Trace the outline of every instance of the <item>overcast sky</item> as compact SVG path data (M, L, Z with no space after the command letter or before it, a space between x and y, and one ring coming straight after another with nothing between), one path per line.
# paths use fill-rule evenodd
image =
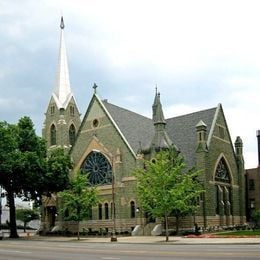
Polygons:
M0 119L15 124L21 116L27 115L32 118L38 134L40 135L46 109L54 86L57 67L60 30L60 16L64 15L65 27L65 38L69 65L71 86L80 110L84 115L93 92L92 86L95 81L98 86L98 93L101 98L106 98L112 103L150 117L156 84L161 94L161 99L166 118L217 106L218 103L222 103L233 143L237 136L241 136L244 144L244 155L247 168L257 167L257 151L256 130L260 128L260 1L240 0L213 1L189 0L99 0L0 0Z

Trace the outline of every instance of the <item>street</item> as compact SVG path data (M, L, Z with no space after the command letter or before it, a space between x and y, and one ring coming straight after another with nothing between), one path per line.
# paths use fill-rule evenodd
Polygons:
M260 246L256 244L233 245L187 245L161 244L138 244L116 243L98 243L76 242L59 242L41 241L19 240L2 240L0 243L0 260L9 260L16 259L23 260L36 259L45 260L60 259L67 260L87 259L104 260L121 260L134 259L139 260L146 259L229 259L259 259L260 255Z

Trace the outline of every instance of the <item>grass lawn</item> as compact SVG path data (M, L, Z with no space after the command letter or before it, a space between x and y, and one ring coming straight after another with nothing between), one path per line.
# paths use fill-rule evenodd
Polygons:
M234 231L222 232L216 233L213 235L228 236L260 236L260 229L258 229L254 231L252 230L242 230Z

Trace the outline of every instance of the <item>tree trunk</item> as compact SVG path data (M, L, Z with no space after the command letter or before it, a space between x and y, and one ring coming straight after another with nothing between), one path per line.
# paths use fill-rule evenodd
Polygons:
M24 222L24 227L23 225L24 233L26 233L26 222Z
M16 220L16 216L15 203L14 196L13 192L9 191L7 191L7 195L9 206L9 212L10 216L9 217L10 233L9 237L12 238L17 238L19 237L17 231Z
M78 228L77 233L77 239L80 240L80 221L78 221L78 225L77 230Z
M165 226L166 238L166 242L170 241L169 240L169 236L168 223L168 217L166 213L165 215Z
M176 235L178 235L179 231L179 216L176 216Z

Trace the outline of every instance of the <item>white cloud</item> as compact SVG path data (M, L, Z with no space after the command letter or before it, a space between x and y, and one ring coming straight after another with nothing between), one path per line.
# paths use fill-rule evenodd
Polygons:
M22 112L27 112L37 119L37 128L41 128L40 119L46 107L36 107L35 103L44 104L50 95L54 80L58 54L59 28L59 17L63 13L65 21L65 36L69 59L71 84L81 111L85 111L87 101L91 96L93 82L98 82L100 95L117 104L150 116L156 83L161 93L165 116L170 117L205 109L222 102L233 141L238 134L244 141L246 165L251 167L255 166L256 149L255 130L260 128L258 117L260 89L260 37L259 30L260 18L259 14L260 2L256 0L231 0L227 1L189 0L178 1L172 0L128 0L124 1L118 0L43 0L36 1L32 0L14 1L2 0L0 4L1 61L0 68L0 106L3 112L11 109L18 119ZM9 120L10 114L0 112L1 119Z

